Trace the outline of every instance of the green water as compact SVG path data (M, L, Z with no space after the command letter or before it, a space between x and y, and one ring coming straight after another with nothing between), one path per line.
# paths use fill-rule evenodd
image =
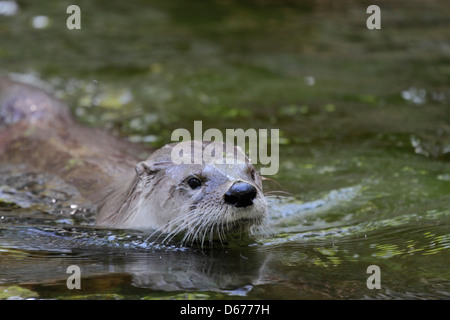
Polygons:
M203 128L280 129L280 171L264 184L268 193L270 230L264 235L256 235L247 243L200 252L191 248L179 248L176 243L159 245L143 233L94 229L92 225L95 213L71 203L71 190L46 176L22 176L19 168L0 168L0 298L117 299L353 299L380 298L448 299L450 295L449 251L450 247L450 5L445 1L381 2L381 30L366 29L366 8L373 2L293 1L112 1L45 1L19 1L19 10L11 16L0 15L0 73L42 87L68 103L79 120L88 125L103 127L114 134L157 147L169 142L172 131L177 128L193 129L194 120L203 120ZM66 29L67 7L73 3L81 7L81 30ZM81 266L81 290L68 290L66 284L68 265ZM381 289L369 289L366 283L370 264L380 267ZM48 16L48 25L37 29L32 22L35 16Z

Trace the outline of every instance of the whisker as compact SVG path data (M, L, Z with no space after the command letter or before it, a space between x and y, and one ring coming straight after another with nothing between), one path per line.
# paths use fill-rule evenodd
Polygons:
M280 183L275 180L274 179L263 176L261 176L261 179L264 181L269 181L274 183L278 185L280 188L284 190L284 189Z
M272 195L276 195L279 194L284 195L293 196L293 194L289 192L282 190L269 190L264 192L264 196Z
M178 242L180 246L191 245L197 245L202 249L207 246L214 247L216 240L223 248L227 241L227 237L231 231L236 235L236 239L243 239L245 234L256 234L259 236L268 236L271 231L266 227L267 223L266 219L261 218L261 221L257 221L257 225L243 224L238 220L230 220L234 212L230 208L226 207L221 210L213 210L206 212L191 204L184 204L175 209L183 213L167 222L152 232L146 241L158 241L163 244L171 243L176 236L180 235ZM267 197L277 197L272 194Z
M155 241L157 241L162 235L164 233L169 229L170 225L172 225L183 220L187 217L188 217L190 213L189 211L186 215L182 215L174 219L170 220L165 224L156 229L146 238L145 242L147 242L157 233L161 233L156 237ZM182 204L176 209L174 210L178 210L187 208L191 205L187 204ZM167 237L166 235L166 238L161 242L164 243ZM173 233L171 232L173 231L169 232L169 235Z
M172 230L171 229L162 241L162 243L165 243L170 241L178 234L184 230L187 229L186 226L185 222L188 221L192 220L192 219L195 215L195 210L191 210L186 214L180 216L176 218L171 220L158 229L159 230L169 230L171 226L175 226ZM183 245L184 244L182 240L181 245Z

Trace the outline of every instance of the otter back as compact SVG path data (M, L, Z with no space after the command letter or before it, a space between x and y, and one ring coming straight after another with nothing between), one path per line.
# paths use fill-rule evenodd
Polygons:
M86 203L95 204L102 194L115 179L121 179L122 175L128 176L134 174L134 165L148 154L149 150L114 137L104 131L80 125L73 118L67 105L41 90L34 87L9 80L0 78L0 163L3 168L7 166L20 166L21 170L40 173L50 173L57 176L69 184L75 186Z

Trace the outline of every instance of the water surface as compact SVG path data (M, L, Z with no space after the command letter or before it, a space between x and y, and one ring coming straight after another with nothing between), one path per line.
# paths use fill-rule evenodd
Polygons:
M19 167L0 166L0 298L103 299L418 299L448 299L450 295L449 251L450 247L450 114L449 103L450 7L445 1L396 3L381 3L382 29L370 31L366 27L368 1L335 4L331 1L284 2L256 1L242 3L238 1L109 1L107 5L80 0L82 30L66 29L66 9L72 2L51 0L39 1L18 1L18 10L10 15L0 14L0 73L42 87L68 103L78 119L85 124L102 127L129 140L157 147L169 142L172 130L182 127L192 130L194 120L203 120L203 128L281 129L280 169L273 182L265 181L269 204L269 230L250 239L203 250L181 246L175 242L162 244L143 232L97 229L93 226L96 213L73 202L76 191L48 173L27 176ZM67 290L67 269L71 264L82 267L82 290ZM367 288L368 266L377 264L381 271L381 289ZM47 16L47 23L35 25L37 16Z

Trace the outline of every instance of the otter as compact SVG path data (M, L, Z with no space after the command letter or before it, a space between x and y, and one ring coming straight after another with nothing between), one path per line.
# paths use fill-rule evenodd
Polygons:
M196 165L193 161L183 164L173 164L172 152L177 143L167 145L156 151L147 160L136 164L136 173L131 182L120 187L110 193L100 208L97 224L112 227L139 229L157 229L168 234L172 237L180 232L184 233L183 241L202 241L206 238L213 239L215 235L221 240L227 233L237 229L246 231L254 225L259 225L265 220L267 208L262 189L262 179L240 148L235 146L232 158L226 152L226 145L220 142L188 141L183 144L192 146L192 152L210 150L221 155L220 159L227 157L236 160L240 155L245 162L233 161L229 164L225 161L209 162L202 158L202 162Z
M96 227L145 230L156 230L166 235L166 240L182 233L184 243L217 239L223 240L229 234L235 231L250 233L253 227L263 224L267 215L267 208L263 193L261 177L239 147L234 148L232 157L241 156L245 161L232 163L224 161L176 164L172 159L173 151L177 143L169 144L155 151L117 138L100 129L83 126L73 118L67 105L38 88L5 79L0 79L0 162L3 166L21 164L21 169L33 172L51 172L77 188L80 194L79 201L86 205L91 205L97 210ZM201 141L190 141L191 150L213 150L216 154L215 160L229 158L227 145L221 142ZM151 153L150 157L144 158L146 153Z

